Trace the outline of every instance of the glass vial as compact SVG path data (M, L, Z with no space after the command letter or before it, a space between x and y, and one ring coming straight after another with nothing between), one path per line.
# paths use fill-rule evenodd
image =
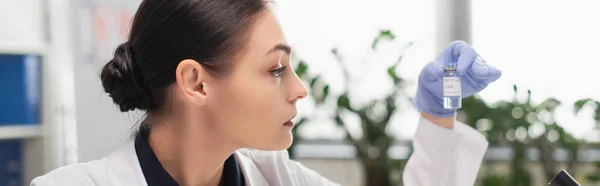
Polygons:
M446 62L444 65L443 89L443 104L445 109L449 109L451 110L458 109L462 107L461 89L461 81L457 74L456 70L457 66L457 62Z

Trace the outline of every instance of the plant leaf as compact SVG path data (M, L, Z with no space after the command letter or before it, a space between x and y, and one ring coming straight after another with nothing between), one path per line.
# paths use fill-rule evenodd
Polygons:
M600 121L600 107L597 107L595 111L595 113L594 117L595 121L598 121L596 122Z
M395 65L392 66L387 69L388 76L389 75L391 77L394 83L394 84L398 84L400 82L400 78L398 77L396 72L395 70L397 66Z
M583 99L577 100L574 104L574 113L577 114L578 114L581 109L589 102L592 101L590 98L585 98L587 99Z
M296 74L301 78L303 78L305 75L307 71L308 67L308 66L304 61L300 60L298 63L297 67L295 69Z
M400 63L402 60L404 56L402 55L400 55L396 61L396 65Z
M385 30L380 30L380 33L379 38L385 39L387 40L391 40L395 39L396 36L395 35L391 30L387 29Z
M341 108L351 109L350 108L350 103L349 98L345 95L340 95L338 98L337 102L337 106Z
M337 126L342 126L343 128L344 124L343 121L340 116L341 115L336 115L334 119Z
M315 76L317 77L312 78L309 84L310 88L314 90L315 88L316 83L319 81L321 76L319 75Z
M395 39L396 36L395 35L391 30L387 29L385 30L380 30L379 35L374 39L372 43L371 48L374 49L376 48L380 41L385 40L391 40Z
M537 109L542 109L547 110L551 112L557 107L561 104L561 102L554 98L549 98L540 104Z
M329 88L330 86L329 85L325 85L323 88L323 99L327 98L327 97L329 94Z
M339 54L338 48L332 48L331 51L332 54L338 56L336 55L340 55Z

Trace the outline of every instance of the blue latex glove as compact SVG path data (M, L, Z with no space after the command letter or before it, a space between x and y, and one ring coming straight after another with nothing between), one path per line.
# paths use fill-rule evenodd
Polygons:
M462 98L471 96L487 87L489 83L496 81L501 75L501 71L487 64L477 53L472 47L463 41L456 41L449 44L441 54L433 61L427 64L422 70L419 76L416 96L413 100L413 104L419 111L431 114L440 117L449 117L454 116L456 110L448 110L443 107L443 81L444 72L443 65L445 61L457 62L457 73L461 80L461 84Z

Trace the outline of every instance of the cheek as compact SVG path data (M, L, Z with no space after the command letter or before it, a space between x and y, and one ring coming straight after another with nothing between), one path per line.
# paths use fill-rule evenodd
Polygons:
M285 113L283 107L285 104L285 100L282 89L273 79L263 78L247 78L232 85L220 95L222 102L221 113L226 113L222 117L224 121L235 128L230 130L237 130L243 132L240 137L255 138L251 140L258 138L264 138L274 131L280 130L282 117Z
M248 86L242 89L241 95L239 95L238 100L236 107L241 111L243 111L239 113L246 115L244 118L265 119L269 119L261 117L270 116L269 118L278 113L275 113L279 106L277 98L279 97L277 91L273 90L273 88L266 87L255 84L257 86Z

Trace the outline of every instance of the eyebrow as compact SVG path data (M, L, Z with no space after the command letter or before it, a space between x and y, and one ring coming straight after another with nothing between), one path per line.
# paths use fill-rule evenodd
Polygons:
M269 54L279 50L282 51L286 52L289 56L291 53L291 46L284 44L280 44L282 43L275 45L272 49L267 52L267 54Z

